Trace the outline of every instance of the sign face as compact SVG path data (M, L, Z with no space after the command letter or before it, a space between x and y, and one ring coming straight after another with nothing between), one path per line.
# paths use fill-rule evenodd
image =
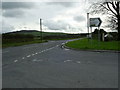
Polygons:
M99 27L100 26L102 22L100 18L90 18L90 27Z

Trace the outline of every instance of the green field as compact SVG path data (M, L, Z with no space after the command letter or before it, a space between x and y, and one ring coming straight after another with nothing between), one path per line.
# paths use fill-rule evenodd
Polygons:
M54 40L62 40L73 39L82 37L81 35L77 34L70 34L62 33L48 32L42 32L42 37L40 36L41 34L41 32L33 30L32 31L30 30L21 30L23 31L19 31L7 33L2 34L2 47L4 48L6 47L17 46L30 44L37 43L41 43L41 38L43 41Z
M98 42L98 40L91 40L87 41L89 40L85 38L86 39L84 39L73 41L66 43L66 46L69 47L77 49L88 50L119 50L120 51L119 45L118 45L120 42L120 41L116 41L102 42L103 41Z
M9 33L11 34L29 34L35 36L41 36L41 32L36 30L23 30L19 31ZM42 35L45 36L60 35L67 35L65 33L61 33L51 32L42 32Z
M34 41L21 42L17 43L19 42L6 43L2 43L2 46L3 48L10 47L18 46L31 44L37 43L41 43L48 42L44 40L41 42L41 40L32 40Z

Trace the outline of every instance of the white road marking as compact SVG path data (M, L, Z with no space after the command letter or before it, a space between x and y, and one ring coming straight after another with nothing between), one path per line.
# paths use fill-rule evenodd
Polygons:
M76 61L76 63L82 63L80 61Z
M14 62L17 62L19 60L14 60Z
M64 46L61 47L64 48Z
M33 61L36 61L36 59L33 59Z
M32 54L33 57L35 54Z
M33 59L34 62L44 61L42 60Z
M32 56L30 55L26 56L28 57Z
M26 57L30 57L35 55L39 53L39 54L47 51L52 49L56 47L57 46L54 47L53 47L43 50L39 52L37 52L33 54L26 56ZM25 57L22 58L23 60L24 58ZM58 46L60 45L56 45Z
M59 45L56 45L57 48Z
M68 50L70 49L63 49L67 51Z
M34 53L37 54L39 53Z
M49 49L46 49L47 52Z
M22 57L22 59L25 59L25 57Z
M46 50L43 50L44 53Z
M71 60L66 60L63 62L69 62L73 60Z

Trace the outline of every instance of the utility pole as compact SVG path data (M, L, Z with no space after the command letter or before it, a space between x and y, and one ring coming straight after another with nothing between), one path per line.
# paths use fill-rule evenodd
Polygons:
M42 43L42 19L40 17L40 29L41 41Z
M88 35L88 42L89 40L89 24L90 26L89 21L89 13L87 13L87 23Z

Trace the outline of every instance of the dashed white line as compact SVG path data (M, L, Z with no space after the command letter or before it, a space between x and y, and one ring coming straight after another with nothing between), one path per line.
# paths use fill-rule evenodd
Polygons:
M69 62L73 60L71 60L66 60L63 62Z
M39 53L34 53L37 54Z
M17 62L19 60L14 60L14 62Z
M34 53L30 55L26 56L26 57L30 57L38 54L39 53L39 54L47 51L59 46L60 45L55 45L57 46L53 47L43 50L39 52ZM25 57L22 58L23 60L24 58Z
M76 61L76 63L82 63L80 61Z
M56 45L57 48L59 45Z
M32 54L33 57L35 54Z
M32 56L30 55L26 56L28 57Z
M22 57L22 59L25 59L25 57Z
M37 62L42 61L44 60L40 60L34 59L31 61Z

